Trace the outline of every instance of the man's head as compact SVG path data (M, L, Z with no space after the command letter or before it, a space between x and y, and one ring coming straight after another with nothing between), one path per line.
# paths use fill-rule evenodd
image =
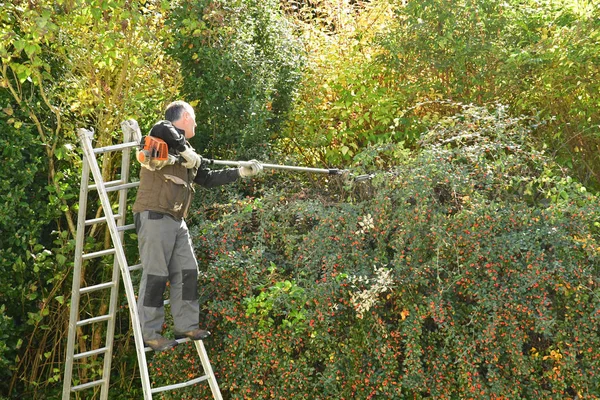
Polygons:
M187 139L192 138L195 134L196 121L195 120L195 114L192 106L184 101L178 100L168 105L165 111L165 119L172 122L173 126L174 126L185 131L185 136Z

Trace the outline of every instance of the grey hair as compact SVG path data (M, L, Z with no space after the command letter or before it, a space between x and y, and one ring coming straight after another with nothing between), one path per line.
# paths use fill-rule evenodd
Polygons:
M182 117L184 110L189 112L193 109L190 104L182 100L178 100L171 103L166 107L165 112L165 119L171 122L174 122L178 120Z

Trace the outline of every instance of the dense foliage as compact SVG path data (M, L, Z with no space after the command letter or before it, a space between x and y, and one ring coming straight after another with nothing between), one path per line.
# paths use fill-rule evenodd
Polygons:
M9 380L11 360L15 360L27 325L32 322L27 316L37 314L38 291L40 284L38 278L39 266L31 268L31 257L45 257L41 250L45 248L37 241L47 239L47 221L56 217L57 213L48 203L47 183L43 150L41 146L36 146L37 152L28 150L30 145L38 140L33 130L25 127L16 129L4 120L0 120L0 145L3 150L0 154L0 161L3 166L0 172L0 190L3 194L1 203L3 211L0 216L0 264L3 268L0 277L0 323L2 335L0 339L0 380ZM6 111L19 120L19 110ZM2 96L3 104L7 100L7 96Z
M256 159L283 164L349 168L354 174L375 173L367 182L280 172L197 194L196 213L189 220L202 270L203 323L214 332L206 344L225 398L558 398L600 398L598 248L599 210L597 206L598 146L600 5L584 0L525 0L315 1L201 0L169 2L159 0L25 1L4 2L0 14L0 206L0 397L58 398L62 385L81 160L75 129L94 127L97 147L121 141L120 122L134 116L145 132L160 116L165 104L180 97L195 105L198 127L194 144L206 157ZM110 398L142 398L127 304L120 296ZM149 356L155 382L178 382L199 365L190 348L182 345L174 351ZM89 284L106 281L112 270L112 258L87 263L83 279ZM103 343L104 325L94 324L79 331L81 349ZM105 248L111 240L104 227L89 227L86 252ZM84 381L100 376L100 357L83 360L75 378ZM108 304L106 294L83 299L84 312L99 316ZM201 384L165 398L209 398L207 386ZM101 168L106 181L119 178L118 158L109 158ZM129 261L137 258L134 233L125 236ZM88 218L103 212L92 199Z
M301 398L318 393L321 399L416 398L596 398L600 396L598 347L600 343L599 324L598 235L600 212L596 198L567 176L543 153L531 146L527 121L508 117L502 107L491 111L465 106L461 112L440 122L422 138L423 151L413 155L397 148L397 166L369 183L346 187L349 200L341 204L319 190L274 190L258 199L248 198L217 207L205 203L205 220L196 224L196 243L204 271L201 293L205 303L205 323L215 335L208 343L213 364L227 399ZM161 371L156 380L166 383L181 375L181 363L171 366L171 357L183 357L185 350L154 356L153 365ZM186 398L199 398L197 387Z
M387 52L386 58L411 101L441 98L480 104L497 101L509 105L514 112L540 116L553 122L536 133L547 143L560 162L570 166L579 177L596 186L600 167L597 150L599 127L589 123L598 119L600 32L600 5L585 1L537 1L533 2L486 0L447 2L437 0L409 1L407 6L396 9L396 25L382 43ZM442 112L434 107L426 107L418 116Z
M335 165L349 160L366 145L393 141L415 146L422 131L431 123L452 110L439 106L439 100L449 100L480 105L497 102L508 105L515 114L537 115L551 122L535 133L562 164L572 169L577 177L589 186L596 186L600 169L597 149L599 96L600 6L587 1L537 1L461 0L457 1L425 0L420 1L372 2L357 11L356 6L333 8L316 20L325 22L327 28L316 30L313 23L303 28L304 35L310 37L309 70L302 83L298 104L286 123L287 142L282 143L287 150L305 154L306 159Z
M310 22L299 22L299 29L307 40L307 65L294 108L287 119L282 133L285 137L277 142L277 148L282 148L284 153L297 154L304 163L334 166L348 165L359 152L368 145L414 140L417 130L401 126L403 108L407 106L406 95L402 89L402 84L379 59L382 49L376 43L376 37L386 31L392 19L389 3L376 1L358 10L349 5L345 7L318 7L315 14L300 13L299 18Z

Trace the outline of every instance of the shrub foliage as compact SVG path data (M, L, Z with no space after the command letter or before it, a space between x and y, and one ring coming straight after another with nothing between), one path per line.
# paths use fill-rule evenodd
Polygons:
M537 114L552 122L536 133L549 147L563 165L568 165L586 184L596 186L598 179L598 157L597 150L598 126L590 126L590 121L598 120L598 69L593 67L597 63L600 29L599 6L590 2L566 1L524 1L472 0L448 2L438 0L408 1L405 7L395 7L395 26L381 43L386 50L386 64L401 83L401 92L409 99L408 104L425 99L447 98L478 104L497 101L509 105L514 113ZM435 107L425 107L418 110L417 118L436 114L441 111Z
M598 217L597 199L560 172L548 158L528 142L528 121L507 116L501 106L491 111L463 106L461 112L439 123L421 138L424 150L367 183L344 187L349 201L340 203L322 195L323 191L272 192L259 199L239 199L222 206L203 204L206 218L198 223L195 240L203 271L201 293L205 309L205 324L214 332L208 348L222 391L231 399L304 398L309 395L324 399L379 398L554 398L599 396L599 338ZM181 371L169 366L173 354L154 356L166 382ZM193 399L202 388L194 388Z

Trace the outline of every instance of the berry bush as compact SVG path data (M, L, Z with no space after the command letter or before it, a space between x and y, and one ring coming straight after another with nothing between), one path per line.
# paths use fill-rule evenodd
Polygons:
M332 180L319 186L299 185L290 178L285 192L269 187L276 177L267 174L263 181L239 184L260 187L262 197L230 198L218 205L199 198L199 215L194 220L195 245L203 273L200 288L204 309L204 323L213 333L206 346L225 399L393 399L410 398L463 399L600 398L600 335L599 240L600 213L597 198L563 173L545 154L528 141L531 122L506 115L501 106L491 110L461 105L456 115L441 120L421 137L421 152L408 156L367 182L347 184L336 193L326 188L343 187ZM155 356L153 363L161 367L166 381L183 372L170 353ZM208 384L188 389L187 398L209 398ZM382 148L379 160L399 153L399 149Z

